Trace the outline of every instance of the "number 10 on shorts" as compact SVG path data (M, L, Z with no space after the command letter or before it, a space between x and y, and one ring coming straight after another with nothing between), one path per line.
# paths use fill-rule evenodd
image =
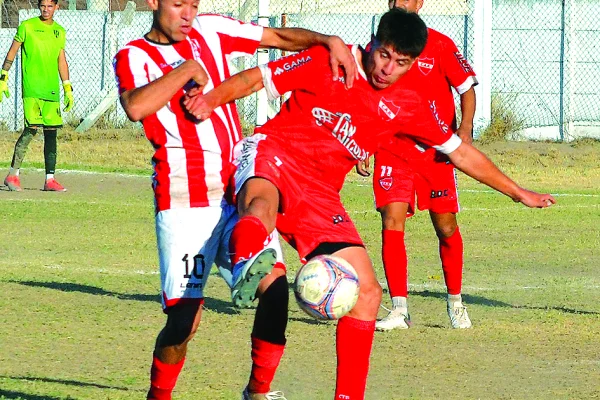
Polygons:
M185 272L183 277L187 280L196 280L200 281L196 283L188 282L186 285L187 288L197 288L201 287L205 268L205 264L204 255L198 254L193 257L193 265L190 269L190 264L189 255L186 253L182 260L184 264Z

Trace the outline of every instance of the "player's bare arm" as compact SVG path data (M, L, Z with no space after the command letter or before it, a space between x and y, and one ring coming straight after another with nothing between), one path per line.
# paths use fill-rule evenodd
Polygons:
M188 60L170 72L156 80L142 87L126 91L121 94L120 101L129 119L135 122L139 121L156 112L167 104L178 91L192 79L201 87L205 86L208 79L207 75L202 66L194 60Z
M3 63L2 70L9 71L13 63L19 49L22 44L21 42L15 41L13 39L13 42L11 46Z
M8 84L8 72L10 69L16 56L17 52L20 47L22 43L14 40L11 46L3 63L2 69L0 73L0 103L4 97L9 97Z
M14 40L11 46L3 63L2 69L0 72L0 103L4 97L10 97L8 86L8 72L12 65L18 51L22 43Z
M62 82L70 80L69 79L69 71L68 64L66 59L66 55L64 49L60 51L58 59L58 64L59 74Z
M184 100L184 106L190 114L194 115L197 119L202 120L208 119L213 110L222 105L247 96L263 88L264 84L259 67L243 71L229 78L212 90L204 95L200 96L187 96Z
M58 61L58 68L60 77L63 85L64 99L64 103L65 107L62 111L69 112L73 108L74 104L73 88L69 79L69 73L68 64L66 59L66 55L64 49L62 49L59 54Z
M453 164L459 169L471 177L510 197L513 201L518 202L532 208L544 208L550 206L556 202L554 198L549 194L542 194L527 190L518 185L502 172L498 169L496 165L481 152L470 144L465 143L461 143L458 148L448 155Z
M369 167L370 169L370 158L368 158L363 161L359 161L356 165L356 172L360 175L364 177L366 177L370 176L370 172Z
M461 138L464 143L472 144L473 140L473 123L476 106L476 97L474 88L472 87L468 90L460 95L461 119L461 123L456 132L457 135Z
M328 48L330 52L330 64L332 69L334 81L339 79L339 67L343 67L346 77L346 87L351 88L353 84L354 78L358 76L358 70L353 55L342 39L336 36L325 35L315 32L300 28L265 28L260 45L264 48L276 48L289 51L300 51L316 45L322 45Z

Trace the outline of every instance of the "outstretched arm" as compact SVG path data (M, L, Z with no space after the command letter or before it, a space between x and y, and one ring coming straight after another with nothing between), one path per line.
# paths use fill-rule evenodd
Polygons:
M264 48L276 48L289 51L297 51L304 50L312 46L321 45L327 48L330 53L330 65L332 70L334 81L339 79L339 69L340 65L344 69L346 81L346 87L351 88L353 84L354 78L358 77L358 70L353 55L342 39L337 36L324 35L316 32L300 28L264 28L260 46Z
M472 87L461 95L460 94L461 119L461 123L456 132L457 135L461 138L464 143L472 144L473 140L473 123L476 106L476 96L474 87Z
M545 208L550 206L556 202L554 198L549 194L542 194L527 190L518 185L502 172L498 169L496 165L477 149L471 145L463 142L459 147L448 155L453 164L460 170L471 177L510 197L513 201L521 203L529 207Z
M188 60L170 72L156 80L141 87L125 91L121 94L120 101L129 119L136 122L141 120L153 114L166 105L181 88L192 79L201 87L207 84L208 78L205 71L199 63L194 60Z
M243 71L227 79L218 86L204 95L186 96L184 103L186 109L199 120L204 120L209 118L213 110L222 105L249 95L263 88L264 86L261 72L259 67L255 67L248 70Z

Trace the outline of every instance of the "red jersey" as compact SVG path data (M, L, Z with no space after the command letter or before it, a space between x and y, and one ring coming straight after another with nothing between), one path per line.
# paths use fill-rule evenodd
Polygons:
M400 79L399 86L416 91L422 98L428 102L433 113L437 114L439 119L448 125L448 130L454 132L457 128L455 105L452 91L453 87L458 94L463 94L472 87L478 84L475 73L468 62L458 49L454 42L448 36L428 27L428 36L425 48L406 75ZM407 140L400 138L391 142L397 144L384 147L395 152L410 150Z
M358 161L366 160L381 144L390 140L391 136L399 132L448 154L453 151L462 143L457 136L445 133L441 125L424 101L413 91L393 85L383 90L376 90L370 85L359 61L357 65L360 75L351 90L346 89L343 80L333 82L329 62L329 53L322 47L314 47L309 50L260 66L266 90L270 98L275 98L289 91L294 91L276 116L256 131L275 139L295 157L301 160L307 178L321 180L341 189L346 175ZM351 45L352 52L357 58L359 49Z
M186 90L192 86L186 85L162 108L142 121L146 136L156 150L152 160L154 168L153 181L157 212L173 208L202 207L221 204L226 186L232 172L231 164L234 146L242 137L240 124L235 102L216 108L209 120L199 123L186 112L181 102ZM209 77L205 92L213 88L231 75L228 62L232 57L253 55L258 48L264 28L218 15L199 15L194 20L191 31L185 40L169 45L155 43L142 38L131 42L118 52L114 59L115 73L120 93L143 86L163 76L187 60L194 59L203 66Z

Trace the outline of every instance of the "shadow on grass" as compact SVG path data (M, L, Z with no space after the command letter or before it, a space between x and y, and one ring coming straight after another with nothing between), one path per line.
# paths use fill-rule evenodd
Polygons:
M489 299L481 296L466 294L462 294L462 297L468 307L469 304L474 304L495 307L500 307L518 309L535 310L550 311L552 310L570 314L591 315L600 315L600 312L579 310L574 309L561 306L531 306L515 305L500 301ZM411 295L434 298L438 298L444 300L447 298L447 294L440 292L433 292L425 290L426 291L417 291L411 292Z
M65 398L43 395L36 395L13 391L4 390L0 389L0 399L3 400L69 400L74 398L69 397Z
M95 295L114 297L121 300L143 301L160 303L160 295L136 294L126 294L108 291L94 286L71 283L48 282L26 281L9 281L9 282L31 287L39 287L56 290L64 292L76 292ZM205 309L221 314L234 315L239 313L230 302L212 298L205 298Z
M22 381L40 382L53 383L57 383L63 385L69 386L86 387L90 387L102 389L109 389L123 391L141 391L138 389L133 389L126 387L122 387L105 385L94 383L60 379L42 377L22 376L0 376L1 379L6 379ZM34 396L33 399L42 398L50 398L54 399L54 397L40 397L37 395L27 395L30 396ZM1 389L0 391L0 395L4 395Z
M160 296L157 294L152 295L142 294L126 294L108 291L97 287L87 285L71 283L47 282L25 281L8 281L10 282L32 287L39 287L56 290L64 292L77 292L95 295L114 297L123 300L145 301L156 302L160 302Z

